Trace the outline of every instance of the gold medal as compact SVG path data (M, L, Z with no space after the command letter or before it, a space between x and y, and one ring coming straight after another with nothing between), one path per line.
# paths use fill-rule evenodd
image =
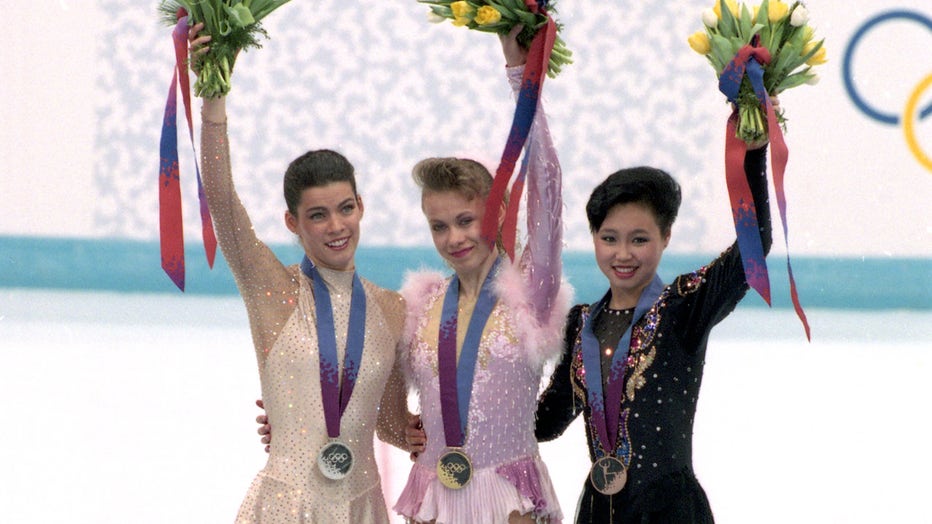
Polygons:
M460 489L467 485L471 477L472 466L469 458L461 448L451 448L442 455L437 464L436 472L441 483L446 487L450 489Z

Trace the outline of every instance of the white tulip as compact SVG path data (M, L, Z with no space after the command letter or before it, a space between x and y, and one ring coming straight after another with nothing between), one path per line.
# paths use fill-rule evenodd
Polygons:
M804 25L808 22L809 18L809 13L807 9L802 5L798 5L793 11L791 15L790 24L795 27L799 27Z
M712 8L707 8L702 11L702 20L705 26L712 28L716 27L719 19Z
M805 83L809 85L814 85L818 84L820 80L820 76L816 73L811 73L811 76L807 79Z
M430 23L439 24L445 22L446 18L430 10L427 14L427 19Z

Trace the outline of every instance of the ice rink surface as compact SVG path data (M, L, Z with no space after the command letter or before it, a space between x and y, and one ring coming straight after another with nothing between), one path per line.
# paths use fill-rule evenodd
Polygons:
M5 423L0 451L0 523L232 523L241 498L266 458L256 434L258 376L244 309L239 298L152 294L119 294L0 289L0 395ZM932 523L927 501L932 455L928 442L932 433L928 403L932 398L932 313L911 311L808 310L813 336L808 344L792 311L741 307L712 333L695 429L694 463L719 523ZM569 523L589 464L581 422L577 421L560 440L540 446ZM391 502L406 479L409 462L401 452L387 451L384 486Z

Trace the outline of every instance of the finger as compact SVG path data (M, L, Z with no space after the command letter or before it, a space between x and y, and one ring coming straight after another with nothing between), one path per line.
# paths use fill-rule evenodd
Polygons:
M268 416L266 415L258 415L255 419L257 423L262 424L268 424Z
M257 433L260 435L269 435L271 432L271 426L267 424L258 428Z
M200 22L190 27L188 31L189 35L189 40L196 38L198 34L204 27L204 22Z
M265 448L265 452L268 453L270 453L270 445L267 445Z
M263 444L270 444L271 440L271 437L267 435L260 439L260 442Z

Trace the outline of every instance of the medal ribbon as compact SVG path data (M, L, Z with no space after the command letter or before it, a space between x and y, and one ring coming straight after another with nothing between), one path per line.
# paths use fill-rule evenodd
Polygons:
M494 245L497 235L499 213L517 160L525 146L533 122L553 47L555 42L557 29L554 21L548 14L546 24L538 30L530 45L512 124L506 143L486 204L486 208L482 224L482 236L490 245ZM506 252L511 260L514 260L516 239L517 217L523 186L523 179L519 178L513 186L506 212L506 219L502 226L502 241ZM524 0L530 12L547 15L543 1Z
M741 82L746 75L767 116L773 179L787 250L787 265L791 298L797 315L804 327L808 339L810 339L810 330L807 319L800 302L789 256L784 177L788 156L788 150L772 103L763 83L764 71L762 65L770 62L771 56L767 49L759 45L759 37L755 36L751 44L743 47L723 71L719 81L719 89L731 103L736 104ZM743 164L748 145L736 135L736 118L729 118L726 128L725 155L726 178L738 243L748 284L760 294L767 304L771 304L769 277L756 216L756 210Z
M161 266L179 289L185 291L185 272L183 226L177 136L177 91L180 86L194 159L198 187L203 241L209 268L213 266L217 244L201 180L194 141L187 59L187 33L188 19L185 11L179 8L177 24L172 32L176 59L165 108L160 144L159 201Z
M601 348L592 328L592 322L601 310L607 305L611 295L611 290L591 309L581 331L581 348L588 393L588 403L590 407L590 420L603 450L612 455L617 447L617 437L625 370L634 326L639 322L656 301L665 287L659 276L655 275L653 279L641 294L635 308L631 323L619 341L612 359L609 375L604 394L603 392Z
M459 288L459 280L457 276L453 276L445 294L442 310L438 344L438 369L441 409L446 445L450 447L460 447L464 446L468 416L468 410L474 379L475 368L482 333L496 302L493 292L494 276L501 260L497 258L483 283L471 318L466 333L459 358L457 360L457 332Z
M337 438L340 434L340 422L352 394L360 368L365 338L366 298L359 274L354 272L345 352L341 380L337 352L334 320L329 290L319 272L306 255L301 263L302 272L312 280L315 304L316 327L319 351L320 386L327 430L329 438Z

